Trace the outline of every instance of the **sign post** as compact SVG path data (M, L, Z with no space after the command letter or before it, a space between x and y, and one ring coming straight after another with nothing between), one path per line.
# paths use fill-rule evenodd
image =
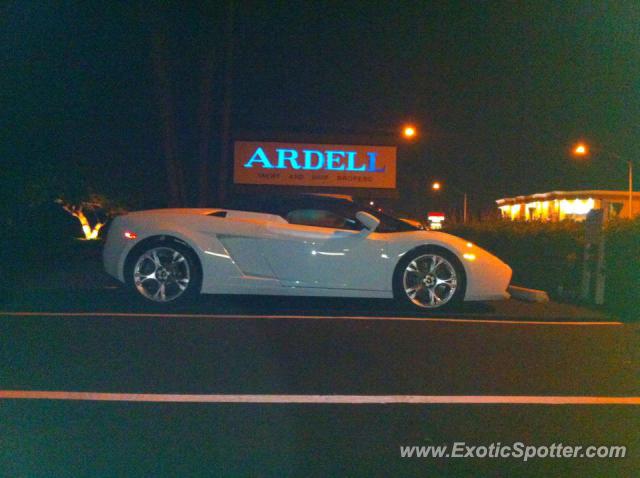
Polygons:
M604 304L605 280L604 262L605 254L604 217L604 211L601 209L593 209L587 215L585 223L585 244L583 264L581 295L582 299L587 300L591 300L593 295L593 301L599 305Z

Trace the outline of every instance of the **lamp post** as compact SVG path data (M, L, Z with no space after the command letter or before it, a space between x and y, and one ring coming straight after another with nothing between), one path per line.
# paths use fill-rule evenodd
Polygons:
M463 195L463 223L466 224L468 215L468 198L467 193L451 185L451 189L458 193ZM440 191L442 188L442 183L437 181L432 183L432 190L436 191Z
M633 219L633 164L631 160L624 159L616 153L605 150L600 150L603 152L620 161L626 162L628 167L628 199L629 203L628 208L628 215L629 219ZM584 157L589 156L589 147L584 143L579 143L574 146L572 151L575 156Z

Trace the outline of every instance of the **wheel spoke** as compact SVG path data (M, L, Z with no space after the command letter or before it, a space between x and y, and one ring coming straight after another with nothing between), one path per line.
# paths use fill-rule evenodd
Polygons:
M158 289L153 296L154 301L155 300L159 300L163 301L166 300L166 291L165 284L163 283L159 283L159 285Z
M428 304L431 305L435 305L435 295L433 290L429 288L427 289L428 297Z
M437 294L435 288L430 288L426 290L428 290L429 300L429 304L432 305L437 305L442 302L442 300Z
M457 283L456 278L454 277L450 277L445 279L436 278L436 287L440 285L443 285L451 287L455 287Z
M174 251L174 253L172 257L172 265L174 264L178 264L184 262L185 260L184 256L181 255L178 251Z
M185 278L184 278L176 281L176 283L180 289L180 290L184 291L187 287L189 283L189 280Z
M153 280L157 281L156 275L156 271L155 271L150 274L146 275L140 273L136 273L135 276L135 280L140 283L144 282L148 280Z
M429 270L430 273L435 273L435 272L438 268L438 267L444 263L444 259L438 256L433 256L431 266Z
M156 267L160 267L162 265L156 249L153 249L150 255L152 260L156 266Z
M419 285L417 285L405 289L405 291L410 298L413 299L417 294L417 293L423 289L423 286Z

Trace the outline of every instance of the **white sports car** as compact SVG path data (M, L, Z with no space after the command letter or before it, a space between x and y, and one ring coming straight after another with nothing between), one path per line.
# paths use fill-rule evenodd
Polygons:
M345 297L391 298L419 309L436 309L462 301L505 299L512 272L510 267L486 251L463 239L440 232L424 231L380 211L360 206L347 198L317 195L254 200L236 209L165 209L134 212L116 218L110 226L103 255L105 270L142 297L152 302L169 303L185 300L198 294L250 294Z

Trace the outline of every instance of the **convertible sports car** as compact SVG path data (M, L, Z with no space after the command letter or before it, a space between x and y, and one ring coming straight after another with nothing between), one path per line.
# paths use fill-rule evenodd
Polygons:
M168 209L134 212L116 218L110 226L103 255L105 270L143 298L158 303L178 303L199 294L249 294L391 298L420 310L441 308L461 301L505 299L512 269L496 257L466 240L440 232L420 230L411 224L374 209L360 206L348 198L317 195L251 200L233 209Z

